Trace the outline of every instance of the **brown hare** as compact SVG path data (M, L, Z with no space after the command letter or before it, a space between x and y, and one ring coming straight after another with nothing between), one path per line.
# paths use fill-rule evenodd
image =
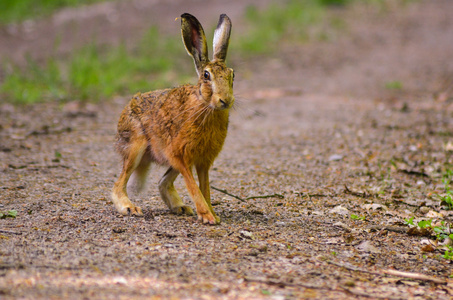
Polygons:
M160 195L173 214L193 215L193 210L184 204L174 187L174 181L181 172L189 193L195 205L199 221L206 224L218 224L220 220L213 210L210 199L209 170L223 146L226 137L229 120L229 110L234 103L233 88L234 72L225 64L232 24L228 16L221 14L213 39L214 52L212 62L208 58L208 50L204 31L198 20L192 15L186 13L181 16L181 29L183 41L187 51L193 58L198 76L198 85L186 85L175 88L136 94L122 112L118 125L116 148L123 158L123 166L122 171L112 190L112 200L118 212L124 215L130 214L139 216L143 215L141 208L134 205L127 196L127 184L133 172L139 187L143 184L151 164L154 163L170 167L159 182ZM199 181L198 187L191 168L195 167Z

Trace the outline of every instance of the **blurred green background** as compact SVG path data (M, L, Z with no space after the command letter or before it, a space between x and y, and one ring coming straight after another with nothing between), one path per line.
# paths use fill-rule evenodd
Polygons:
M55 58L51 55L44 60L38 62L28 57L25 64L12 63L7 57L2 57L0 63L0 98L5 101L17 104L24 104L45 101L98 101L107 100L119 95L128 95L136 92L177 85L190 80L193 76L192 61L187 57L181 57L180 53L183 48L179 34L169 35L162 35L158 28L153 27L148 29L138 43L131 50L123 44L107 47L102 47L93 42L81 46L62 57ZM245 58L257 55L272 55L279 45L291 43L303 43L312 39L329 40L329 35L325 29L342 30L343 22L330 12L361 0L293 0L271 4L264 10L251 5L243 11L244 30L234 32L230 46L232 48L230 60L233 64L237 57ZM62 8L91 4L102 0L9 0L0 2L0 27L10 26L27 20L47 18ZM379 4L380 0L366 1ZM57 40L54 48L59 48ZM313 31L316 26L321 29Z

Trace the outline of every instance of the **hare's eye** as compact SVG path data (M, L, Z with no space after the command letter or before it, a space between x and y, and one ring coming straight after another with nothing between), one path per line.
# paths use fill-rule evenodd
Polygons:
M203 76L205 80L209 80L210 78L210 73L207 71L205 71Z
M232 76L233 82L235 78L235 74L234 71Z

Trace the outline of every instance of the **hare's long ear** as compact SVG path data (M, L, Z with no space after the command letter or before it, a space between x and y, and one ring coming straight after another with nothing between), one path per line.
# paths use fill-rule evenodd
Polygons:
M183 41L186 49L189 55L193 56L194 62L199 75L203 68L209 60L208 57L208 52L205 34L203 29L201 25L197 19L193 16L187 13L181 14L181 29Z
M226 58L229 42L232 25L231 21L225 13L220 16L218 24L214 34L213 44L214 48L214 59L224 61Z

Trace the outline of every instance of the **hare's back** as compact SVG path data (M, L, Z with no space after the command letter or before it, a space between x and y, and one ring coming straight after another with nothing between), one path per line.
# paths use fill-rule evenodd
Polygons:
M137 93L131 100L129 104L131 111L138 115L143 114L147 114L149 115L164 110L167 114L175 113L180 110L182 105L185 105L187 100L189 96L193 92L190 85L182 86L170 89L157 90L144 93Z
M136 93L128 103L123 110L120 117L117 128L118 132L121 136L123 132L127 132L134 131L134 127L140 127L141 121L143 115L148 114L164 103L165 99L165 94L168 93L168 90L157 90L152 92L142 93Z

